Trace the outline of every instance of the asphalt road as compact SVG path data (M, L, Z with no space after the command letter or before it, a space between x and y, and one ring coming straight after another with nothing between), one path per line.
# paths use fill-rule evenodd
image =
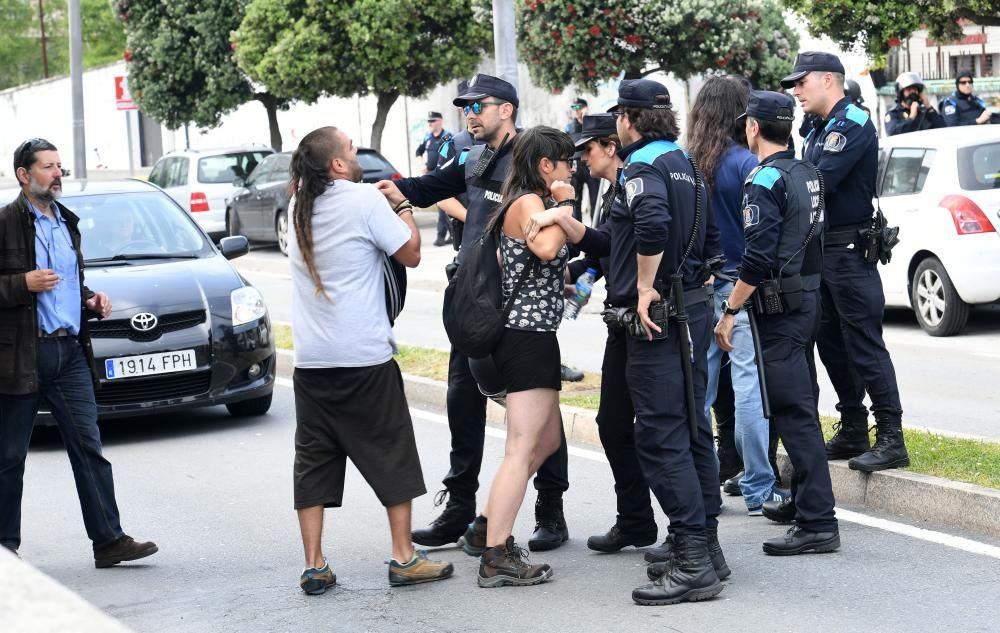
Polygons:
M895 363L906 425L1000 440L1000 390L997 386L1000 375L996 368L1000 365L1000 309L981 308L974 311L968 327L962 335L946 338L932 338L921 330L912 313L904 310L887 311L884 325L886 342ZM446 284L443 269L454 253L450 246L432 247L433 229L422 229L423 258L419 267L410 271L406 306L395 326L397 341L407 344L448 349L448 341L441 320L442 292ZM577 321L564 321L559 328L560 349L564 363L589 371L601 371L606 330L599 315L604 295L604 284L599 282L589 303ZM254 247L250 255L234 261L238 269L262 291L274 320L291 322L291 298L287 260L274 247ZM824 371L820 369L820 409L825 412L834 412L837 399Z
M972 633L996 631L996 599L1000 592L1000 542L987 543L979 555L951 535L939 534L944 545L857 523L873 519L840 509L843 550L834 554L784 558L765 557L759 544L784 529L762 518L747 517L739 499L727 498L719 536L733 574L717 600L666 607L635 607L629 591L645 581L641 551L602 556L586 549L585 536L605 530L613 520L612 478L601 453L590 449L570 448L571 487L564 500L572 539L557 551L532 556L554 565L554 580L533 588L482 590L475 585L476 561L455 548L438 549L432 555L455 563L455 577L444 582L390 590L384 561L390 552L384 512L357 472L350 467L344 508L328 511L324 544L339 585L324 596L307 597L296 587L303 559L291 495L294 419L291 389L281 380L269 415L235 421L220 407L187 414L118 421L104 425L105 452L114 465L124 528L137 538L156 540L161 552L149 559L104 570L94 570L68 463L60 443L50 435L37 438L28 459L23 510L23 558L139 633L259 633L313 631L457 632L548 631L558 632L659 631L698 633L709 631L786 632ZM447 465L448 431L440 414L416 411L414 421L428 491L435 491ZM481 500L504 451L499 429L491 429L487 438ZM531 532L534 491L529 492L514 534L523 543ZM415 522L422 525L436 515L430 493L414 501Z

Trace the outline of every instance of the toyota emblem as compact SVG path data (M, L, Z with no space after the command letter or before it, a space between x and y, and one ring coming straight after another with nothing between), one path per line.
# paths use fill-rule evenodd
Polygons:
M147 332L153 329L157 326L158 320L154 314L146 312L135 314L131 319L131 325L134 330L141 332Z

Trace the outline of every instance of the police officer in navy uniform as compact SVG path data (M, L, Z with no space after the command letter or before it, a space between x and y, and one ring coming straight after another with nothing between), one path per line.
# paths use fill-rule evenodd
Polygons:
M824 181L826 225L821 292L821 318L817 349L838 397L839 425L837 433L826 445L828 459L850 459L849 467L867 472L910 465L901 430L902 409L893 364L882 336L884 296L876 263L866 263L858 232L871 228L878 158L878 144L875 127L867 114L846 97L843 90L843 67L837 57L826 53L806 52L798 55L792 74L782 80L782 87L791 88L805 111L821 116L805 141L803 159L819 167ZM876 444L870 448L864 397L867 391L877 425ZM774 518L774 514L765 503L765 515Z
M1000 123L1000 115L991 113L983 100L973 94L974 77L972 70L961 70L955 80L956 90L940 103L942 114L947 125L952 126L979 125L994 123Z
M470 80L466 91L452 102L465 112L468 129L481 144L468 147L441 168L424 176L393 181L381 181L376 185L395 207L407 198L417 206L425 207L465 193L469 200L462 240L463 247L482 237L489 220L501 204L501 187L510 167L512 145L517 133L515 125L518 103L516 91L510 83L491 75L479 74ZM438 504L448 497L444 511L425 529L413 530L414 543L434 547L456 542L475 517L475 500L484 447L487 402L469 368L469 359L452 347L449 360L447 407L452 444L450 457L451 469L443 481L445 488L437 497ZM564 435L560 449L545 461L536 475L535 484L538 495L535 508L536 528L528 542L533 552L557 548L569 538L563 512L562 495L568 488L568 454ZM464 250L460 250L457 258L461 262Z
M464 193L453 198L444 200L438 202L438 207L449 216L454 250L459 251L462 240L462 233L468 205L468 195ZM436 169L440 169L465 149L473 145L480 144L467 129L463 129L441 145ZM467 91L468 80L461 80L458 84L457 95L462 95Z
M430 111L427 117L427 122L429 130L416 150L415 155L419 157L426 154L426 162L423 173L429 173L437 168L441 146L453 138L452 133L443 128L443 118L440 112ZM437 233L434 245L440 246L453 242L449 236L450 223L447 214L439 208L438 212Z
M720 253L718 230L708 237L707 193L686 153L675 143L679 132L667 89L655 81L642 79L622 81L616 106L618 135L624 147L619 154L625 162L620 182L626 214L612 215L609 300L617 307L633 307L643 326L642 337L628 336L626 380L636 412L635 443L641 470L671 524L673 561L653 583L633 590L632 597L638 604L659 605L712 598L723 589L719 579L730 573L716 538L721 501L711 427L704 413L708 347L712 320L703 265L708 256ZM659 326L650 319L650 308L662 300L673 301L670 278L681 273L690 334L683 333L680 322L673 317ZM693 372L694 403L686 402L685 372ZM689 425L689 412L697 417L694 438ZM690 354L682 354L682 339L691 346ZM696 213L699 184L703 210Z
M795 525L785 536L764 542L763 551L776 556L835 551L840 544L831 483L817 407L818 390L813 348L819 321L819 290L822 267L823 206L819 172L813 165L796 159L786 145L794 117L794 100L786 94L752 90L745 115L748 145L761 162L749 175L743 187L745 249L738 280L728 300L723 303L723 315L714 331L720 348L731 351L735 317L754 294L753 316L758 324L763 366L772 416L796 473L791 486L796 508ZM763 294L773 300L766 309Z
M886 134L890 136L911 132L946 127L945 119L930 105L921 77L916 72L905 72L900 74L896 81L897 98L894 107L889 110L885 116L885 124Z

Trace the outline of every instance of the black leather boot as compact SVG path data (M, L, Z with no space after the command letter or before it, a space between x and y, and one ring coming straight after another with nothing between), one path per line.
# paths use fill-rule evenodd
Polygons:
M632 593L633 600L640 605L664 605L675 604L686 601L698 601L711 598L719 594L723 588L708 554L706 535L687 535L677 534L674 539L673 556L666 572L652 583L635 589Z
M731 571L727 564L720 544L718 540L718 527L713 528L706 528L708 554L718 577L720 581L726 579L731 575ZM664 574L668 570L670 563L670 557L666 561L654 562L647 566L647 575L649 579L654 581Z
M568 529L564 518L562 497L561 493L539 492L535 506L536 527L528 543L530 551L543 551L550 550L560 547L562 543L569 539Z
M877 415L876 439L874 447L863 454L850 460L848 464L849 468L866 472L872 472L895 468L907 467L910 463L903 436L900 417L895 415Z
M411 537L414 543L429 547L438 547L457 542L466 530L475 517L475 500L457 497L446 490L441 490L435 496L435 506L441 505L447 496L447 503L441 514L426 528L412 530Z
M639 532L623 532L616 522L605 534L595 535L588 538L587 543L588 548L592 550L607 553L617 552L630 545L638 548L650 545L656 542L657 530L655 524L645 531Z
M869 443L867 410L846 410L841 412L841 418L839 422L835 423L836 433L826 444L827 460L851 459L863 454L871 448Z

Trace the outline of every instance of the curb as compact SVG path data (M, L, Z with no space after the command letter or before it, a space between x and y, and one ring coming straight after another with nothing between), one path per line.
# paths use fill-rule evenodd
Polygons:
M869 474L849 469L846 461L830 461L829 466L834 493L838 502L860 506L869 510L901 516L920 523L928 522L961 529L1000 539L1000 490L899 470L882 471ZM595 411L561 405L564 429L568 440L601 448ZM438 410L445 410L447 386L445 382L407 374L403 374L407 398L411 405L420 405ZM279 349L277 373L285 377L291 377L293 352ZM487 422L494 426L504 426L504 409L490 400L487 409ZM779 465L786 480L792 471L790 461L782 449L779 453Z

